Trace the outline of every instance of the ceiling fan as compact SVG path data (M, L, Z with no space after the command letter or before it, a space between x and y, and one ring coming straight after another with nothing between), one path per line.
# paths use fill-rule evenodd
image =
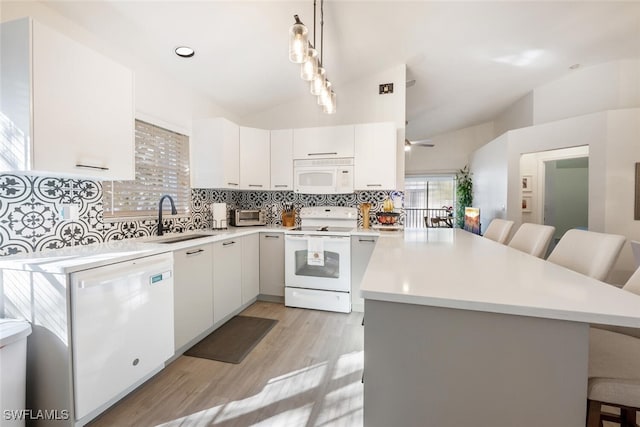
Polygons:
M410 151L413 146L424 147L433 147L436 145L432 143L431 144L431 139L426 139L411 141L405 138L405 140L404 147L405 151Z

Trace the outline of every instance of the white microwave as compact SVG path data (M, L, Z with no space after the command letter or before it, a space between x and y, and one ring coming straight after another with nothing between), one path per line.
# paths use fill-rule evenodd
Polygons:
M354 158L334 158L330 159L316 159L294 160L294 192L305 194L345 194L354 192L354 183L353 170Z

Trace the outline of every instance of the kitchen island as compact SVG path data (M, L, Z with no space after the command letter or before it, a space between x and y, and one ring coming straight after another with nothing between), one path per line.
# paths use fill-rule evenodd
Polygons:
M365 348L364 423L367 427L396 425L449 427L467 425L486 427L518 426L573 427L584 426L586 409L589 323L640 327L640 297L492 241L458 229L428 229L424 230L406 230L403 236L379 238L361 285L361 292L365 300Z

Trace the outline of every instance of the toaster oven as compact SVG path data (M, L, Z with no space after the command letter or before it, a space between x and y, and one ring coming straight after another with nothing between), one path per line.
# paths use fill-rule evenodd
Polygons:
M248 226L265 225L266 223L265 213L263 209L235 209L231 211L231 225L236 227L241 226Z

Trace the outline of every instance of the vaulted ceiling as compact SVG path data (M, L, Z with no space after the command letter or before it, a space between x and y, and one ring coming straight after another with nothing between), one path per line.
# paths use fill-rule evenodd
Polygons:
M490 120L511 103L534 88L572 72L569 68L573 63L585 67L617 59L640 57L640 2L584 1L567 2L477 1L326 1L324 5L324 62L335 88L371 73L381 71L403 63L407 64L407 79L416 81L407 91L407 137L419 139ZM306 87L300 84L298 67L292 67L287 58L287 34L295 13L313 29L313 1L99 1L46 1L48 6L114 45L119 46L210 97L213 102L241 118L307 95ZM189 60L179 60L172 49L183 44L193 47L197 54Z

